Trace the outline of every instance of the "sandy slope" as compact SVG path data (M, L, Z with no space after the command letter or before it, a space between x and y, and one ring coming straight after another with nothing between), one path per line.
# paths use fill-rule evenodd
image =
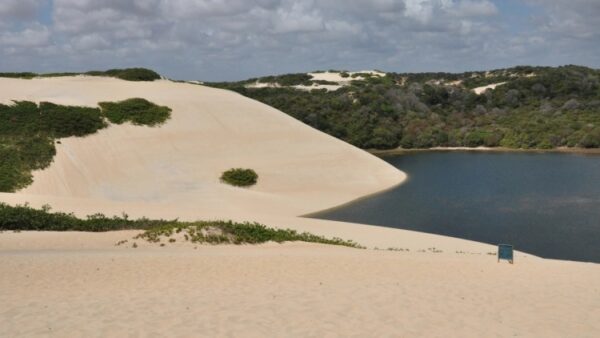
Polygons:
M136 232L86 233L0 233L0 337L33 336L340 336L563 336L598 337L600 265L545 260L518 253L516 265L496 264L492 246L440 236L362 225L302 218L297 216L333 206L394 186L405 180L405 175L377 158L308 127L278 111L233 93L196 85L167 82L136 83L104 78L73 77L29 80L0 79L0 101L27 100L94 106L98 101L142 97L173 108L173 119L160 128L113 126L89 137L63 139L52 167L36 173L34 184L18 194L0 194L0 200L14 204L25 202L38 206L48 203L57 209L83 215L98 212L191 220L221 218L262 222L271 226L289 227L319 234L352 239L370 247L409 249L401 252L361 250L298 243L282 245L208 247L177 244L163 248L142 243L137 250L129 245ZM260 174L260 182L252 189L238 189L219 183L220 172L234 166L252 167ZM131 240L124 246L114 247L121 238Z
M338 336L379 337L597 337L600 332L600 265L522 258L514 264L496 263L495 256L361 250L299 243L244 246L137 248L114 247L111 243L124 233L86 234L82 242L95 243L93 249L81 250L81 242L55 238L63 246L59 251L0 250L0 336L99 337L116 336L223 337L227 336L274 337ZM40 234L3 234L0 238L2 244L39 235ZM71 233L65 237L73 239L78 235Z
M505 84L507 82L498 82L500 83L496 83L484 86L473 88L473 91L477 94L479 95L482 94L489 89L494 89L498 86Z

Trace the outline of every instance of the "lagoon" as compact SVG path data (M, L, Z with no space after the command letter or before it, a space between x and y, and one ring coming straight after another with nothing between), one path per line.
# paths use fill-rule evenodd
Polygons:
M420 152L383 158L387 161L407 173L409 177L405 183L388 191L312 216L317 218L370 224L418 231L456 237L493 244L506 243L515 245L515 249L546 258L593 262L600 263L600 156L583 154L507 152Z

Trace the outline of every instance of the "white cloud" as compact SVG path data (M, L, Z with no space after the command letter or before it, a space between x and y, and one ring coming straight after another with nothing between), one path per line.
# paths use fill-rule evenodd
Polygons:
M30 28L27 28L21 31L11 32L11 31L0 33L0 44L5 48L24 47L22 48L41 47L49 45L51 35L49 30L45 27L40 25L35 25Z
M506 23L511 13L501 13L492 0L151 0L53 0L52 24L36 22L40 8L50 0L0 0L0 61L3 68L14 67L53 71L138 65L152 67L170 76L182 78L213 79L234 79L267 74L333 68L378 68L401 71L448 70L491 68L518 63L552 62L573 55L573 63L591 60L599 48L600 0L527 0L534 10L535 26L527 26L515 33ZM544 49L556 51L562 47L561 53L543 53ZM21 18L9 24L6 17Z

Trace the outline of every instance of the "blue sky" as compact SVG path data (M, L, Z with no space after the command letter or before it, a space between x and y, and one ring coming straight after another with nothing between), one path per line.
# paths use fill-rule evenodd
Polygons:
M218 80L236 80L255 76L326 69L378 69L397 72L482 70L520 65L551 65L574 64L600 68L600 1L594 0L328 0L1 0L0 5L0 71L79 71L120 67L141 66L152 68L169 77L181 79Z

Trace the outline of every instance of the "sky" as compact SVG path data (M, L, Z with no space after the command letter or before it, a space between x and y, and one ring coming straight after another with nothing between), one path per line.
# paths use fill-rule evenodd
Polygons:
M214 81L240 80L258 76L332 69L355 70L375 69L392 72L412 72L437 71L454 72L495 69L519 65L555 65L574 64L600 68L600 0L304 0L0 0L0 72L17 71L51 72L99 70L137 66L151 68L163 75L175 79Z

